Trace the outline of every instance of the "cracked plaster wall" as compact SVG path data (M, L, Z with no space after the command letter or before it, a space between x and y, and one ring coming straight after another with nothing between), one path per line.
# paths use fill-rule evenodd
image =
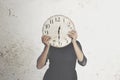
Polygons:
M83 48L83 50L86 55L88 59L88 64L84 67L80 67L77 63L76 68L78 75L78 80L89 80L87 79L94 80L120 80L120 48L119 50L120 44L120 39L119 35L120 25L119 23L120 19L119 0L66 0L0 0L0 80L42 80L44 73L48 67L49 62L43 69L39 70L36 69L36 61L42 50L44 46L41 41L40 38L42 34L41 32L44 21L50 16L57 14L62 14L67 16L71 18L73 21L79 35L77 39L81 41Z

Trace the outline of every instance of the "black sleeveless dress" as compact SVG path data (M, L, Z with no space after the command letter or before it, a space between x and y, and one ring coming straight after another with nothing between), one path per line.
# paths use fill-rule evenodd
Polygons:
M77 80L77 74L75 68L76 64L76 60L77 58L74 50L73 45L71 42L70 44L62 48L50 47L46 62L47 62L48 58L49 60L49 67L46 72L43 78L43 80ZM85 58L85 54L84 57L83 61L80 62L78 59L78 63L83 66L85 66L85 65L87 61L86 56ZM82 52L82 48L80 42L77 41L77 43L79 46Z

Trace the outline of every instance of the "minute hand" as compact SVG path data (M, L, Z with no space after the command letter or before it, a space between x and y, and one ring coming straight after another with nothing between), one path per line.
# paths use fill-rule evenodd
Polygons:
M58 39L60 39L60 27L59 25L58 32Z

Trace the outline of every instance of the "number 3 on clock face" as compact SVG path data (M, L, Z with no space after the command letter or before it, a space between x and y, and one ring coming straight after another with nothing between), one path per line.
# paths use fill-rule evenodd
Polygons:
M71 43L71 38L69 38L67 34L68 34L69 31L74 30L75 30L75 28L73 22L68 17L61 15L55 15L53 16L52 16L46 20L44 24L43 25L42 31L43 35L47 35L51 37L51 38L50 42L51 46L58 47L59 48L64 47Z

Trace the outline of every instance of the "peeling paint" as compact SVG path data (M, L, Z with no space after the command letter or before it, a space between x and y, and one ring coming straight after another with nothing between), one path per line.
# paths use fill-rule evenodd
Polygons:
M3 57L3 53L1 52L0 51L0 56Z
M10 8L8 10L8 16L18 17L15 15L15 13L14 9Z
M7 9L9 10L9 16L11 16L11 9Z
M80 0L78 4L80 6L82 7L80 8L84 8L85 6L90 4L91 0Z
M0 72L0 76L3 76L3 74L4 73Z
M78 6L82 8L91 8L89 7L93 8L97 8L97 0L78 0Z

